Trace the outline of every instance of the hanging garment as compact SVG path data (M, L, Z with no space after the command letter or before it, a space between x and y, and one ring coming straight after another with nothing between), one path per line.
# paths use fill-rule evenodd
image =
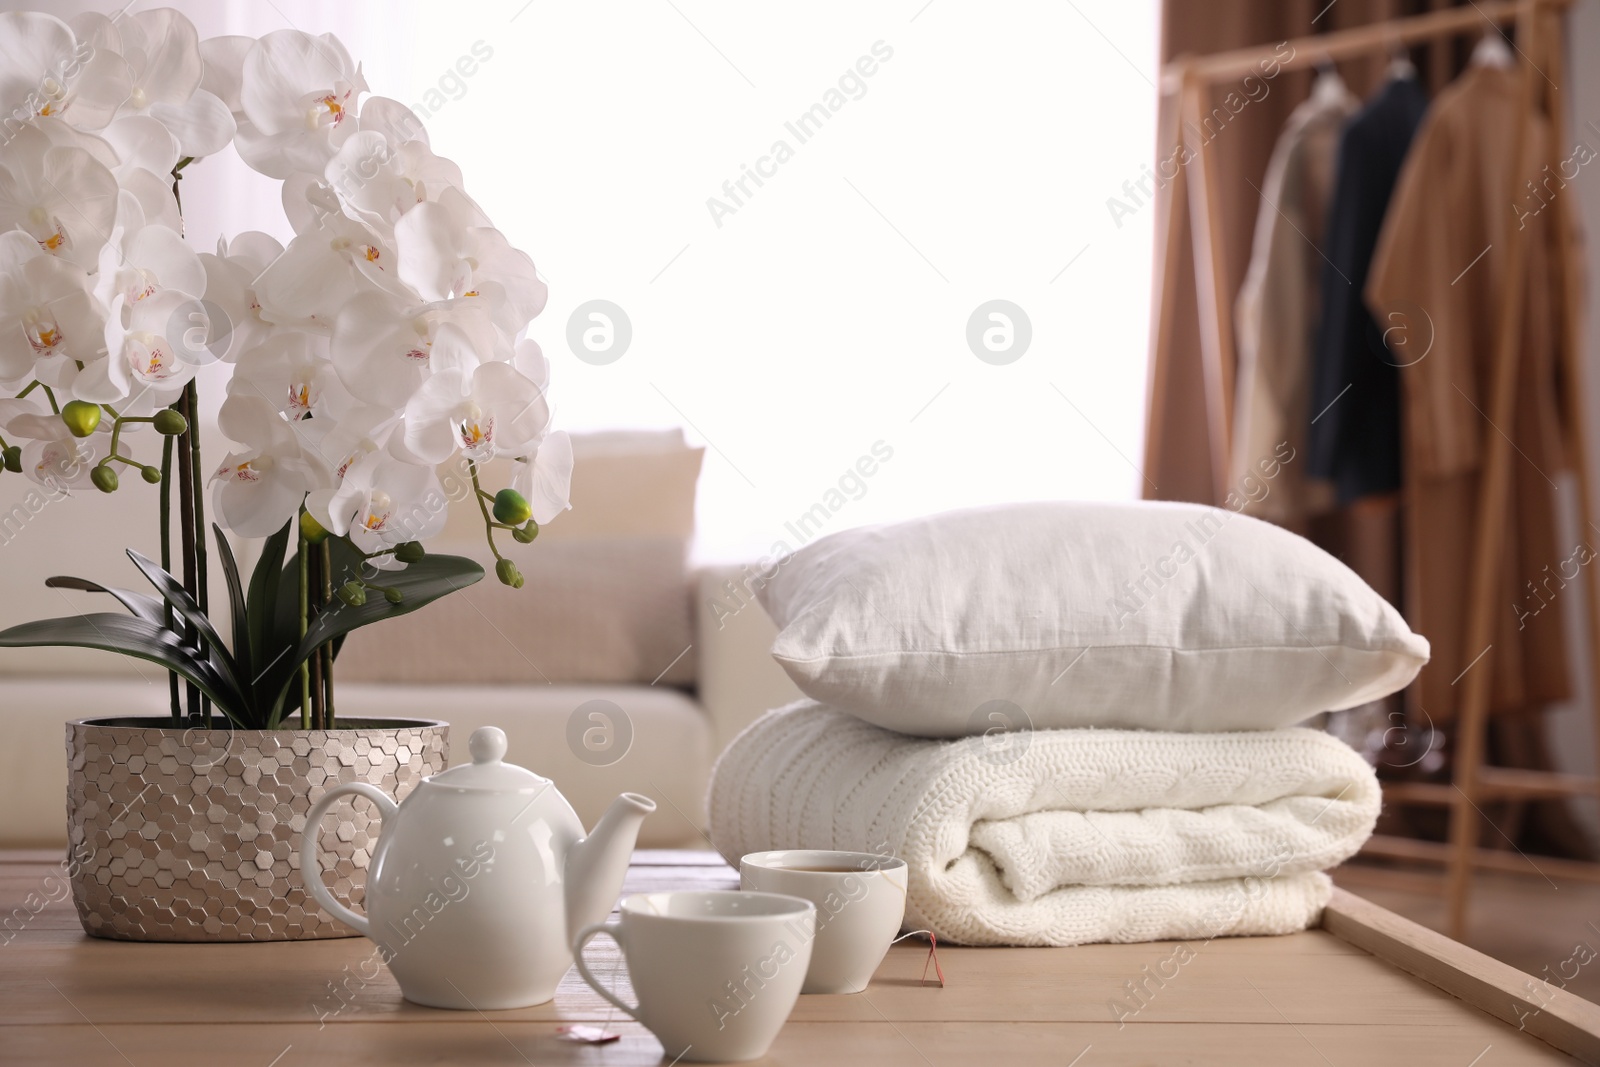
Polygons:
M1347 126L1341 138L1333 203L1328 217L1322 274L1323 311L1312 367L1308 469L1311 476L1331 480L1341 504L1375 493L1393 492L1400 487L1400 406L1397 361L1386 348L1384 334L1368 311L1362 296L1374 250L1401 164L1427 108L1427 98L1414 77L1391 78Z
M1331 502L1328 486L1305 477L1311 355L1316 325L1320 318L1323 231L1332 189L1339 136L1358 104L1335 73L1320 74L1310 97L1293 111L1272 154L1263 181L1250 264L1235 305L1238 372L1229 486L1244 495L1247 513L1303 531L1306 517L1325 509ZM1284 461L1266 493L1258 499L1248 490L1252 480L1261 481L1261 464Z
M1475 65L1438 97L1405 164L1375 254L1365 296L1379 318L1407 331L1407 364L1396 371L1403 387L1407 474L1406 614L1412 626L1430 639L1434 655L1414 689L1420 706L1435 720L1452 716L1463 687L1454 683L1465 670L1487 666L1493 673L1492 709L1532 708L1567 697L1570 685L1561 604L1540 607L1561 592L1546 579L1574 556L1574 546L1556 543L1555 478L1565 468L1557 356L1565 342L1559 246L1548 198L1560 191L1535 194L1529 184L1550 157L1550 125L1539 113L1529 114L1524 158L1514 181L1510 172L1516 134L1518 72ZM1501 431L1512 441L1511 490L1504 516L1508 529L1494 593L1496 628L1487 650L1465 648L1480 476L1487 440ZM1510 425L1491 427L1489 389L1504 297L1508 235L1522 227L1527 247L1519 344L1517 402Z

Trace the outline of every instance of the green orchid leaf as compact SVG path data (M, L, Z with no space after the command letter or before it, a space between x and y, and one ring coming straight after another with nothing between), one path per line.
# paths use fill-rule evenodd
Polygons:
M243 691L237 666L226 643L204 612L176 579L154 562L135 550L129 549L125 552L162 596L185 621L192 625L204 644L209 646L211 662L236 690Z
M287 656L299 639L297 633L292 640L284 641L275 633L275 620L280 592L279 576L294 526L294 520L290 520L278 531L264 540L260 556L253 571L247 597L247 622L251 655L249 683L257 705L270 701L270 696L261 699L260 684L276 662Z
M90 580L66 576L53 576L44 580L47 587L107 594L116 599L134 616L159 625L165 625L165 612L163 603L159 598L126 590L103 586Z
M188 644L178 635L157 622L115 613L92 613L25 623L0 631L0 647L74 646L110 651L156 663L193 683L232 719L244 704L244 696L232 681L220 673L202 650Z
M241 584L237 563L224 533L219 525L212 524L221 563L224 571L232 616L233 659L244 669L249 670L252 663L251 648L245 596Z
M375 572L374 582L399 591L401 603L392 603L376 590L370 591L365 604L353 607L338 600L315 617L307 633L283 666L273 668L274 697L271 714L272 722L281 717L285 704L298 690L292 686L299 667L323 644L341 639L353 630L416 610L439 598L467 587L483 578L483 568L471 559L447 555L429 554L421 561L407 566L404 570ZM336 560L335 575L340 574Z

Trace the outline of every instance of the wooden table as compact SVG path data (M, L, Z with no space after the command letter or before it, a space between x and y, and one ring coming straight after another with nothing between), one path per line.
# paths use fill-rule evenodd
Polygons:
M1544 1010L1526 1016L1524 1033L1492 1015L1515 1021L1539 1005L1527 992L1532 978L1348 894L1338 891L1320 929L1277 938L1220 939L1179 952L1174 944L1098 945L1059 949L940 949L945 988L919 980L928 950L910 941L894 948L867 991L854 996L803 996L768 1058L771 1063L924 1067L1029 1064L1082 1067L1118 1064L1171 1064L1496 1067L1575 1062L1546 1041L1600 1063L1600 1008L1565 993L1543 991ZM0 1063L176 1067L187 1064L281 1067L382 1064L656 1064L661 1046L569 974L553 1004L489 1014L432 1010L405 1003L387 972L345 982L352 991L339 1013L332 985L356 973L372 949L364 939L229 945L132 944L88 939L69 901L46 906L0 947ZM736 874L709 853L639 852L627 890L735 886ZM0 852L0 918L38 891L59 856ZM595 1023L623 1036L603 1046L575 1044L557 1037L557 1026L572 1022ZM1145 968L1175 976L1147 983L1143 1006L1133 1015L1126 983L1143 981ZM610 970L604 938L591 947L600 975ZM1110 1005L1115 999L1126 1005L1120 1025Z

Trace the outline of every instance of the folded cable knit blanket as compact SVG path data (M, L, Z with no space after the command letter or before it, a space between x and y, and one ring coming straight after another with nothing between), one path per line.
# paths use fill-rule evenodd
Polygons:
M874 726L810 700L766 713L737 737L715 765L710 788L710 837L731 865L747 852L783 848L838 849L895 854L909 864L907 928L926 928L952 942L974 945L1063 945L1288 933L1315 923L1332 890L1325 870L1353 855L1372 832L1382 799L1375 773L1357 753L1331 735L1308 729L1209 734L1087 729L1046 730L944 741L910 737Z

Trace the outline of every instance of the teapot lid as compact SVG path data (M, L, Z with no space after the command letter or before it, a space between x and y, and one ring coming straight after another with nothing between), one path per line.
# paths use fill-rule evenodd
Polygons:
M490 725L473 730L468 745L472 761L431 776L426 780L431 783L455 787L506 792L541 788L548 784L548 780L520 766L503 762L507 747L507 738L503 730Z

